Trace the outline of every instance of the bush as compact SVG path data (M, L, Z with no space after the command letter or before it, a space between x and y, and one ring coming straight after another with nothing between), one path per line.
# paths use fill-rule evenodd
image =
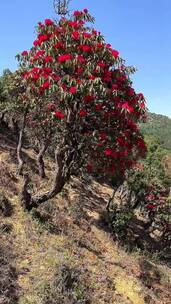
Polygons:
M134 217L133 210L129 209L127 206L123 206L121 207L115 204L113 204L111 211L105 211L101 214L101 218L100 221L108 227L110 231L114 234L114 238L121 242L127 237L130 231L133 218Z
M116 204L113 207L112 216L112 220L111 225L116 235L117 239L121 241L125 239L129 232L130 225L132 221L134 215L132 210L126 207L119 208Z

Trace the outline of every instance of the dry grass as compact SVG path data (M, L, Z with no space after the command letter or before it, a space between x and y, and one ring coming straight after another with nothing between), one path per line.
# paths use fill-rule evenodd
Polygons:
M85 280L88 285L87 294L91 289L91 298L89 303L100 304L111 304L115 303L119 304L141 304L145 303L158 304L169 304L171 300L169 296L169 280L170 270L165 266L155 266L160 274L158 281L152 279L155 275L156 268L151 267L150 269L141 261L139 255L130 255L118 247L113 241L110 235L99 224L99 216L113 190L106 185L101 185L96 182L85 181L74 178L69 185L66 186L62 194L51 202L41 206L37 214L33 213L31 214L25 213L20 204L19 198L17 194L21 186L22 179L14 179L15 163L9 165L9 154L4 152L0 159L5 171L5 175L8 181L5 185L0 181L2 188L5 188L6 192L11 199L14 211L10 218L5 219L5 223L11 224L13 228L6 237L12 241L13 259L18 275L17 283L20 287L20 304L44 304L42 294L46 292L47 287L54 281L56 271L63 265L67 264L80 271L81 275L81 282ZM37 181L36 188L40 185L41 189L47 189L46 181L42 185L36 176ZM151 274L151 286L149 287L147 283L147 277ZM35 159L34 153L30 150L27 156ZM81 283L80 291L85 289L84 283ZM47 169L52 165L47 161ZM50 301L48 304L55 303ZM11 188L10 180L13 186Z

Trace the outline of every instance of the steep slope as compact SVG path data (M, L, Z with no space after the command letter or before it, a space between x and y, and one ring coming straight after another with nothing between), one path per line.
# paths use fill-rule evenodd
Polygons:
M171 131L171 120L170 118L166 116L153 113L149 113L148 118L146 123L140 125L142 131L145 135L152 136L160 140L161 144L162 144L163 148L167 149L171 151L171 135L170 137Z
M100 218L107 201L112 193L112 189L106 185L100 184L90 179L81 180L74 177L61 194L54 200L42 205L38 210L34 210L29 214L23 210L18 194L22 184L22 178L15 176L16 169L15 150L13 143L1 137L0 144L0 179L1 189L9 198L13 207L13 213L7 217L0 215L1 225L0 236L2 241L0 246L6 246L10 244L13 255L11 259L12 266L16 269L16 281L19 300L18 304L25 304L84 303L105 304L103 303L138 304L152 303L157 304L169 304L171 300L169 292L171 271L168 267L154 264L138 254L130 255L118 247L110 235L101 224ZM26 150L26 155L36 167L34 151ZM40 183L38 175L32 187L39 187ZM53 165L47 159L46 168ZM4 225L11 228L8 232L3 229ZM17 296L12 300L11 304L17 303ZM43 182L41 188L46 187ZM9 303L2 300L0 303Z

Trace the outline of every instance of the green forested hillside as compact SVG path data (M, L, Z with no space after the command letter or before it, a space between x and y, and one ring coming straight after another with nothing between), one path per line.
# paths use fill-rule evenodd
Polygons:
M171 150L171 120L169 117L162 115L153 113L149 113L147 122L143 124L141 124L141 128L145 136L146 135L155 137L159 140L163 147L169 150Z

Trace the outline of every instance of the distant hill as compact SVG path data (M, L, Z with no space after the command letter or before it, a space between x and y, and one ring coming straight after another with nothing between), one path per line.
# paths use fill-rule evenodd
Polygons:
M140 125L140 127L144 135L152 136L160 140L161 144L163 147L164 148L171 151L171 120L169 117L162 115L153 113L149 113L148 116L147 122Z

